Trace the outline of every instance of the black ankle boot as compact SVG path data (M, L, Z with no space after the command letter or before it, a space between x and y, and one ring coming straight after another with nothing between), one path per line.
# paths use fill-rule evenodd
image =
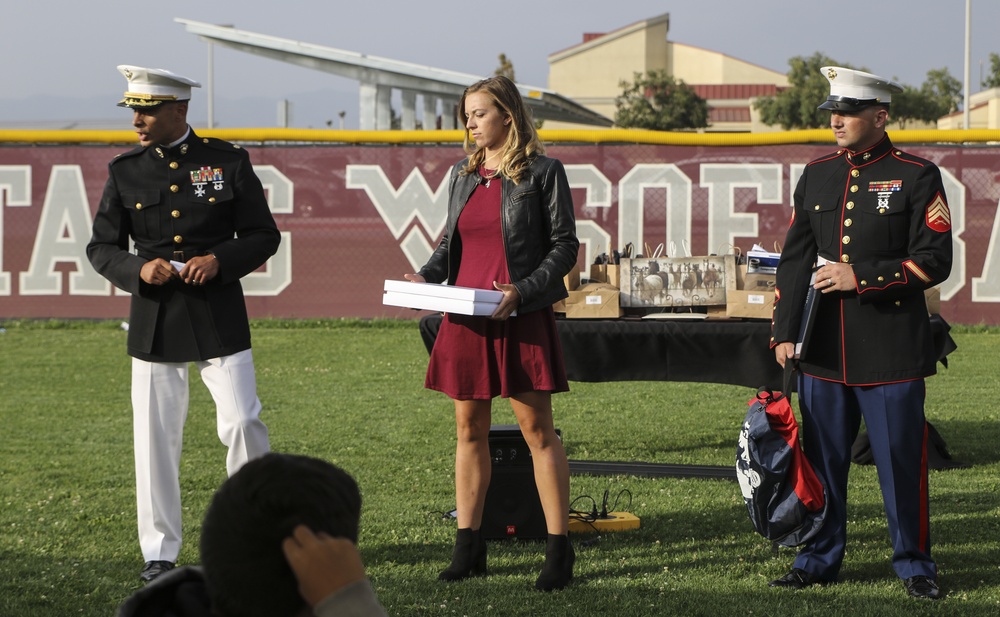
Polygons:
M536 589L543 591L550 591L564 588L573 577L573 567L575 560L575 553L567 535L558 535L548 534L547 541L544 566L535 584Z
M473 530L469 528L459 528L456 534L456 541L450 566L439 574L438 579L444 581L458 581L473 576L485 576L487 572L487 549L485 541L481 536L479 530Z

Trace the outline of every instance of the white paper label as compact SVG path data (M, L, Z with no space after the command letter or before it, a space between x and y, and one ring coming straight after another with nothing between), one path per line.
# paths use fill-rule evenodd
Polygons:
M747 299L747 304L754 304L763 305L765 302L765 297L762 295L752 294L748 294Z
M600 305L602 302L602 297L598 295L587 295L585 301L586 305Z

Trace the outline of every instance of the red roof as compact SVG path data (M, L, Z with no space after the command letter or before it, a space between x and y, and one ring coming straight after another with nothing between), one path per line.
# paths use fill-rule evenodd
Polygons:
M708 119L710 124L725 123L747 123L751 121L751 116L749 107L718 107L709 109L709 117Z
M730 84L706 85L688 84L702 99L736 99L745 100L752 97L765 96L773 96L783 89L773 84Z

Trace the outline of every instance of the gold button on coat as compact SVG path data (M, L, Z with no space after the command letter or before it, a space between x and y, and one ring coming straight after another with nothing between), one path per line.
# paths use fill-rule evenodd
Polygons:
M179 164L175 161L172 161L169 165L170 168L175 170L179 168Z
M849 201L848 203L847 201L846 208L849 210L853 210L855 206L854 202L853 201Z
M842 237L842 242L844 245L848 245L851 241L851 240L850 236L846 236L846 235Z
M175 244L179 244L183 242L183 237L180 235L175 235L173 239L173 240Z
M181 216L181 212L178 210L174 210L171 212L171 216L174 218L180 218Z
M216 199L215 197L211 197L208 199L209 203L215 203Z
M852 219L848 218L849 219L845 219L844 224L845 227L849 227L852 226L853 222Z
M848 263L850 258L848 254L843 254L841 257L841 262L846 263Z
M170 191L174 193L177 193L179 190L179 186L177 185L171 185L170 187Z
M135 205L135 207L137 210L141 210L143 206L143 204L139 202L138 201Z
M851 176L855 178L859 177L860 173L859 170L855 169L854 168L851 172Z
M853 193L854 193L858 192L859 188L857 185L853 185L850 187L850 191Z

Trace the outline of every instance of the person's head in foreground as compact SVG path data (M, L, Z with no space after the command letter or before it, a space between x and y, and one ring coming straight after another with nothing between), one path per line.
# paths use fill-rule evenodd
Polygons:
M357 542L361 504L361 497L357 483L347 472L325 461L300 455L271 453L249 462L223 484L214 496L206 514L201 532L201 556L205 579L214 612L222 617L290 617L311 613L299 590L299 584L283 553L282 544L299 525L304 525L317 534L323 533Z

